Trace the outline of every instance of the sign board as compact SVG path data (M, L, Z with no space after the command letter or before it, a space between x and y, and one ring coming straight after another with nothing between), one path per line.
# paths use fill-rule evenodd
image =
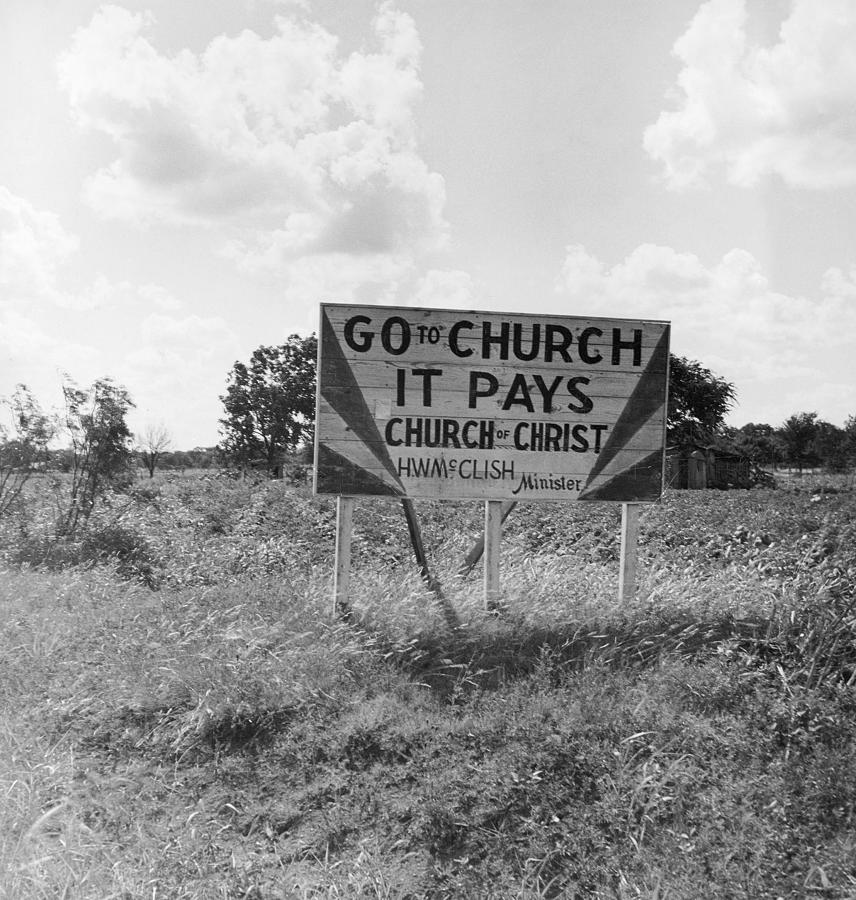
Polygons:
M346 495L386 495L407 498L509 500L604 500L628 502L655 501L662 493L669 348L669 322L330 304L321 304L315 447L315 493Z

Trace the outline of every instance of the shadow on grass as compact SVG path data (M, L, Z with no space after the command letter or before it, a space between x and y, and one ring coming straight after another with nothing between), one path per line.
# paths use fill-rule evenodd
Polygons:
M392 639L378 624L363 620L351 621L367 646L392 661L443 699L451 699L471 690L495 690L512 680L528 676L537 669L546 667L556 681L568 672L594 665L641 669L652 666L667 655L695 658L715 653L725 642L735 642L753 651L764 645L773 623L765 619L739 619L726 615L713 619L701 619L688 613L673 614L546 626L503 618L447 633L424 633L406 641Z

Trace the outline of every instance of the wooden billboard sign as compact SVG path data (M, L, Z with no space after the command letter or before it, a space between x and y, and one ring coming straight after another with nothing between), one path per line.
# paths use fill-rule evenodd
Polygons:
M662 491L670 326L666 322L559 317L407 308L321 304L316 425L315 492L343 495L383 495L412 498L506 500L603 500L644 503L659 499Z
M321 304L314 471L314 492L344 497L385 495L405 499L477 499L487 501L615 501L634 504L657 501L663 490L670 323L662 321L614 319L334 304Z

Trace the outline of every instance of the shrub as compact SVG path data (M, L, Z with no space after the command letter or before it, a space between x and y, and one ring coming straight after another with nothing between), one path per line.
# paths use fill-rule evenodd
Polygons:
M10 561L14 564L38 569L59 570L77 566L87 568L99 565L114 564L118 575L127 580L138 581L153 589L159 585L159 563L155 552L148 540L135 529L118 524L108 524L89 528L76 539L56 537L44 531L22 536L17 545L10 555Z
M0 518L18 505L25 485L33 473L43 468L48 458L47 446L54 434L54 425L51 419L42 412L37 402L24 385L19 385L12 399L2 403L11 409L14 426L12 434L0 423Z
M141 505L156 505L161 496L161 490L158 485L149 483L139 483L132 486L128 492L129 496Z
M98 500L108 488L125 492L133 482L132 457L130 446L131 434L126 422L126 414L134 405L126 390L112 383L111 379L98 379L89 390L82 390L67 379L63 385L65 404L64 426L71 440L72 460L69 491L57 525L59 532L72 537L80 525L88 521Z

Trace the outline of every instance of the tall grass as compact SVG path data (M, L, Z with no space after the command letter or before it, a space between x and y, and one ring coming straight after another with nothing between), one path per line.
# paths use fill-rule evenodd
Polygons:
M616 601L616 508L524 507L505 526L502 612L484 610L478 573L462 579L451 574L478 531L480 515L464 503L419 507L431 561L462 624L454 633L410 563L405 524L391 504L358 505L351 622L336 621L329 598L332 506L278 486L156 479L150 490L115 505L113 522L145 539L159 572L157 592L107 555L60 570L17 566L9 542L0 589L0 897L36 897L707 897L852 896L856 890L856 675L852 494L802 491L674 494L643 513L640 590L627 606Z

